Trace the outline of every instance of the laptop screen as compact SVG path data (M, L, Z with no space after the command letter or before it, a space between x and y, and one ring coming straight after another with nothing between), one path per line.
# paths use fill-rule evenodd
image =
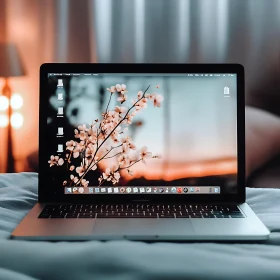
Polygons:
M232 73L145 74L79 73L48 73L49 97L47 124L47 133L48 173L54 183L63 189L65 194L111 195L116 194L158 194L197 195L202 194L217 195L237 192L237 76Z

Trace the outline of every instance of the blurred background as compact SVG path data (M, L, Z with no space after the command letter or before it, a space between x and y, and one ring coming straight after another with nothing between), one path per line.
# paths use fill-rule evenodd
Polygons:
M36 170L36 154L38 147L38 114L39 68L42 63L49 62L127 62L220 63L230 62L244 64L246 71L246 103L266 110L280 116L280 75L279 66L280 0L152 0L85 0L81 1L71 0L0 0L0 66L0 91L4 87L3 94L0 94L0 172L14 169L16 172ZM7 151L12 149L14 158L7 159ZM7 106L7 100L11 102L12 107ZM11 76L6 85L6 76ZM10 126L8 120L9 115L11 119ZM14 45L7 45L8 41Z

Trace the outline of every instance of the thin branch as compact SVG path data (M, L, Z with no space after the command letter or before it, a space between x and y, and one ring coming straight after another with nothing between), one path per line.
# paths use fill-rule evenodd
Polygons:
M143 159L140 159L136 161L132 164L126 167L119 168L117 171L130 168L132 166L142 160Z
M114 93L111 93L108 104L107 105L106 110L105 111L107 115L107 111L111 100L111 98L113 94Z
M121 154L123 152L120 152L112 156L103 158L104 159L109 159Z

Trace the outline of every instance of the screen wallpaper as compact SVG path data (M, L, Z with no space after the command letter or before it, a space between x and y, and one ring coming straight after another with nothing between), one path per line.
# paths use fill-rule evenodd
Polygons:
M49 73L49 93L47 138L48 168L49 175L56 186L64 189L68 194L81 193L87 194L110 193L236 193L237 175L237 138L236 121L237 115L236 74L140 74L62 73Z

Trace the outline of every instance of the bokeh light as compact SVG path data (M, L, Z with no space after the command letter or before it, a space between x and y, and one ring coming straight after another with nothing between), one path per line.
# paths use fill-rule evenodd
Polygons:
M0 96L0 111L3 111L7 109L9 105L9 101L7 97L5 96Z
M14 94L13 94L11 98L11 107L14 109L18 109L22 107L23 103L23 99L20 94L16 94L18 93Z
M5 115L0 115L0 127L6 127L8 124L8 117Z
M23 118L22 114L15 112L17 113L13 113L11 117L11 123L12 127L16 128L20 128L22 126L23 122Z

